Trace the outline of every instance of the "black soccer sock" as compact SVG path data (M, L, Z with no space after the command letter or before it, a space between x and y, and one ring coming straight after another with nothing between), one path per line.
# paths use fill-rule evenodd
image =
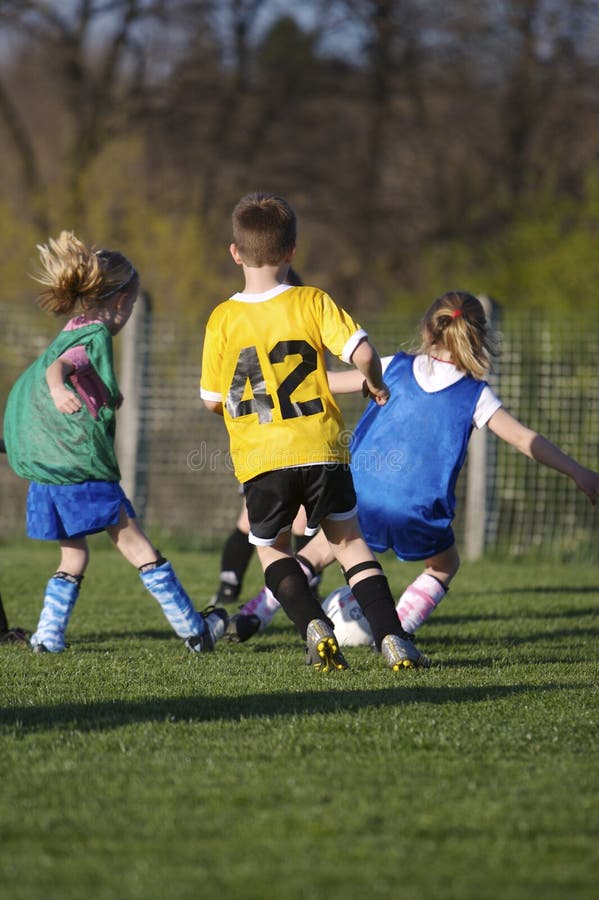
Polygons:
M308 623L315 618L325 621L333 628L332 622L326 617L322 608L313 595L307 579L298 562L293 557L287 557L270 564L265 571L265 584L272 592L288 617L293 623L305 641Z
M246 572L252 557L254 546L249 541L247 534L236 528L229 536L224 545L221 557L221 581L236 588L239 593Z
M351 590L371 628L376 647L379 651L384 637L389 634L394 634L404 638L405 633L399 620L386 576L382 574L377 574L365 578L352 586Z

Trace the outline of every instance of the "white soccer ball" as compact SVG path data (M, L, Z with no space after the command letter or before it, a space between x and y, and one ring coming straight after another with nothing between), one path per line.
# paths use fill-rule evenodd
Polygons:
M341 646L370 646L373 642L373 636L369 625L357 601L348 586L343 586L330 593L322 603L323 610L333 624L335 634Z

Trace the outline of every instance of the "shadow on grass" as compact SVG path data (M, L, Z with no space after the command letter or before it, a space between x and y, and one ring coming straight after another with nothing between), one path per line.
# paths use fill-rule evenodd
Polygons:
M0 710L0 725L18 729L19 734L63 729L84 732L101 731L144 722L233 722L256 718L278 718L290 716L335 713L371 707L376 708L414 703L435 705L451 703L476 703L512 697L523 693L571 690L588 686L553 684L533 687L528 684L503 686L467 687L462 688L413 686L365 690L347 689L291 693L279 692L228 697L194 696L132 700L101 701L12 708Z
M98 644L116 640L137 641L155 641L178 640L173 630L145 629L136 631L119 631L91 632L78 634L72 641L77 644L77 648L80 653L83 649L83 645L90 645L88 649L92 649L96 650Z
M90 632L86 634L79 634L72 638L71 644L80 653L95 653L102 649L101 645L115 642L148 641L183 641L170 630L139 630L137 631L118 631ZM297 639L297 647L303 646L293 629L289 628L284 636L280 629L268 629L267 636L270 643L261 645L262 635L256 637L244 644L244 649L251 648L256 651L261 651L277 649L289 649L289 640ZM239 644L232 644L222 639L219 643L219 647L229 649L240 646ZM273 635L283 637L279 645L272 642Z
M599 617L599 606L557 611L553 610L541 611L533 611L526 609L519 612L501 613L494 612L484 613L446 614L445 607L440 607L438 612L427 621L425 628L440 626L444 624L461 625L471 622L492 622L497 621L514 622L521 619L540 620L574 619L593 618ZM468 599L464 598L455 602L467 604Z
M480 591L468 590L464 590L464 594L473 597L493 597L517 594L539 595L558 594L594 594L599 595L599 584L595 586L578 586L570 584L561 586L551 585L524 586L520 585L516 587L503 587L497 591L487 589Z
M568 629L556 627L533 633L517 634L519 633L497 634L492 638L485 634L485 644L490 647L495 646L512 647L572 639L576 641L599 639L599 628L591 627L582 627L575 629ZM420 649L429 650L433 647L441 649L446 646L457 647L467 647L477 644L477 638L471 634L465 636L455 635L448 636L431 633L427 626L419 632L417 642Z

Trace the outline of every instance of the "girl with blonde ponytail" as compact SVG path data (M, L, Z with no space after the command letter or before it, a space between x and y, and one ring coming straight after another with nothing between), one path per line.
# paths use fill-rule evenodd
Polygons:
M484 380L496 351L494 337L479 299L464 291L449 291L434 301L421 322L419 350L413 355L402 352L382 360L384 378L391 396L384 408L371 401L356 426L351 446L351 466L358 502L358 517L366 542L375 553L393 549L400 561L424 561L425 569L403 593L396 606L403 629L412 634L428 619L446 594L460 564L452 526L456 505L455 490L473 428L484 427L531 459L570 477L594 506L599 499L599 473L584 467L542 436L523 425L506 410ZM334 591L322 606L334 623L339 642L351 644L360 633L354 626L361 613L350 592ZM334 561L320 533L302 549L301 555L317 573ZM329 372L329 384L334 393L357 391L363 387L359 372ZM250 615L244 607L232 623L238 633L247 632L238 617ZM256 630L268 624L264 617ZM277 609L269 607L269 618Z
M158 601L173 630L196 652L213 650L214 640L223 632L227 616L223 609L205 616L195 610L169 562L163 558L140 528L133 507L120 485L120 473L114 447L117 409L122 402L113 366L112 338L125 326L132 313L139 290L139 274L127 258L117 251L89 247L68 230L38 247L41 267L35 278L44 287L37 300L41 308L51 314L72 316L47 349L19 378L9 394L4 421L4 437L9 463L18 475L30 481L27 499L27 535L33 539L59 541L60 566L47 583L41 615L30 644L35 652L62 652L65 648L65 633L89 561L88 536L105 530L126 559L138 568L143 584Z

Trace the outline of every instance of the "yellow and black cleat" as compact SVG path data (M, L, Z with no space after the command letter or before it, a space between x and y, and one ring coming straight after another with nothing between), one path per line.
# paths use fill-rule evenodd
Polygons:
M344 670L349 668L348 664L340 650L333 631L327 623L321 620L315 619L310 622L307 629L306 640L307 644L306 651L306 664L322 672L328 672L332 670Z

